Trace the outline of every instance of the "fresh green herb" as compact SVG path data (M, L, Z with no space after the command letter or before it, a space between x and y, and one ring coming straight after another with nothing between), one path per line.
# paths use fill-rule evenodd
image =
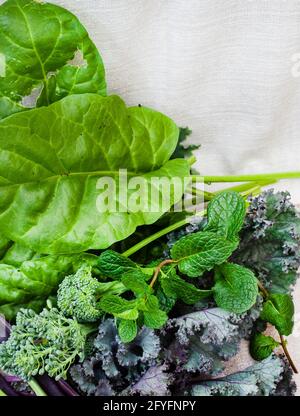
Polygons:
M259 361L266 359L268 357L272 354L274 349L280 345L280 343L276 341L275 341L273 337L264 335L260 333L256 333L252 339L251 340L250 348L251 354L253 358Z
M287 294L274 294L270 295L265 303L260 317L263 320L269 322L276 327L276 328L281 335L290 335L293 329L294 305L291 296Z

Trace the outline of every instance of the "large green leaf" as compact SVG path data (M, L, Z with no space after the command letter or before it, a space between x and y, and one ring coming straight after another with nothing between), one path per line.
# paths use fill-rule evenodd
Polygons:
M65 9L49 3L27 0L8 0L0 8L0 52L5 63L5 76L0 77L0 118L7 116L23 109L21 105L27 105L26 100L31 94L37 97L37 106L49 104L71 94L91 93L106 94L105 74L102 60L95 46L89 37L85 29L74 15Z
M116 187L124 190L123 179L119 175L119 169L127 169L129 178L143 178L149 188L152 178L183 178L189 176L189 165L185 159L169 160L178 140L178 128L168 117L149 109L137 107L127 108L119 97L113 96L105 98L94 94L84 94L65 98L49 106L12 115L0 122L0 229L7 238L17 242L21 242L39 253L70 253L79 252L89 249L105 249L118 240L122 240L134 232L137 226L154 223L166 211L182 197L183 187L180 183L171 188L170 198L166 198L162 187L157 187L160 203L148 210L148 203L156 200L147 196L139 210L135 211L105 210L104 202L99 201L100 196L105 194L105 189L99 190L98 180L104 178L116 178ZM128 199L132 198L137 190L128 189ZM120 204L117 193L116 202Z
M77 255L53 256L48 256L23 262L19 268L6 264L0 264L0 313L4 313L7 318L12 318L16 313L20 307L28 307L28 304L37 303L41 306L50 295L55 292L59 284L66 275L74 273L78 270L83 263L95 264L97 257L89 254L79 254Z

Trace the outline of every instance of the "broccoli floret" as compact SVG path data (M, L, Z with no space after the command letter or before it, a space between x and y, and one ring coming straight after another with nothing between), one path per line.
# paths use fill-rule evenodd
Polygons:
M91 266L84 265L73 275L66 277L60 285L57 294L57 299L58 307L65 316L74 317L80 322L94 322L98 320L103 313L97 306L97 303L101 296L105 294L121 294L125 289L124 285L118 281L103 283L92 277Z
M29 380L32 376L41 375L47 373L56 380L67 377L67 371L78 355L81 362L84 358L84 352L87 336L96 329L88 325L79 324L75 319L69 319L63 316L57 309L54 308L49 310L45 308L39 315L29 309L21 309L16 318L16 325L12 327L10 336L8 340L0 345L0 369L9 374L15 375L25 380Z

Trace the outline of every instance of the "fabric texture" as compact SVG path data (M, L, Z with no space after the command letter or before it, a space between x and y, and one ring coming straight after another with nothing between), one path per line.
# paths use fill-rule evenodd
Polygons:
M300 148L300 2L296 0L91 0L52 0L52 2L66 7L74 12L85 25L102 54L106 67L109 92L121 95L129 105L143 104L164 112L173 118L179 125L188 126L193 130L192 141L203 145L198 153L200 170L204 174L236 174L300 170L299 156ZM280 184L280 189L288 187L300 203L300 181Z
M299 156L300 152L300 0L87 0L50 0L56 4L64 6L75 13L86 27L101 53L106 67L109 93L121 95L129 105L141 104L162 111L174 119L178 125L190 127L193 131L190 141L202 145L198 153L198 168L202 174L237 174L300 170ZM277 189L287 189L291 191L294 201L300 203L300 181L286 181L278 185ZM299 341L299 327L289 341L291 352L300 368ZM296 316L300 319L298 304ZM295 295L299 298L300 286Z

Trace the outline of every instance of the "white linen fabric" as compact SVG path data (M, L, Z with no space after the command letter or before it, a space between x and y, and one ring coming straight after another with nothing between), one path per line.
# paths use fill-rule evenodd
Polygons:
M101 53L106 67L109 93L121 95L129 105L143 104L164 112L182 126L188 126L194 131L190 141L203 145L198 152L198 168L202 174L236 174L300 170L299 156L300 152L300 0L51 0L56 4L64 6L75 13L86 27ZM279 189L290 189L295 201L300 203L300 181L287 181L280 184ZM291 352L300 368L299 329L299 325L290 341ZM296 314L300 321L300 311Z
M129 105L141 104L152 107L169 115L180 125L189 126L193 131L192 141L203 145L198 153L201 174L236 174L300 170L299 156L300 152L300 0L52 0L52 2L66 7L74 12L85 25L102 54L106 68L109 93L121 95ZM280 184L281 188L289 188L300 203L300 181Z

